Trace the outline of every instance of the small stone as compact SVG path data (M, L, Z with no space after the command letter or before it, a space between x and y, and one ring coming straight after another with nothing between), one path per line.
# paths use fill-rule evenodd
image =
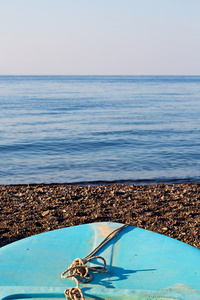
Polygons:
M163 227L162 229L163 231L167 231L169 229L167 227Z
M49 214L49 210L45 211L42 213L42 215L43 217L48 215Z

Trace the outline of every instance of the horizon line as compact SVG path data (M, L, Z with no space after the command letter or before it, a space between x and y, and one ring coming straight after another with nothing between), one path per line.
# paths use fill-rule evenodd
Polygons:
M118 77L116 76L200 76L200 74L196 75L198 74L106 74L108 75L104 74L0 74L0 76L97 76L114 76Z

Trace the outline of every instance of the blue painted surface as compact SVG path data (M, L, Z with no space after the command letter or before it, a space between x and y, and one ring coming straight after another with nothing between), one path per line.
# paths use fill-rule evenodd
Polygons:
M128 226L96 254L105 257L107 263L108 273L98 274L94 274L94 280L88 284L82 285L82 289L86 297L122 299L194 299L192 300L200 299L200 250L186 244L162 235L131 226ZM65 288L75 286L75 282L70 279L62 279L61 274L72 262L77 257L83 258L92 250L113 230L121 225L117 223L96 223L85 225L75 226L41 234L22 240L6 246L0 249L0 299L43 298L64 298L63 292Z

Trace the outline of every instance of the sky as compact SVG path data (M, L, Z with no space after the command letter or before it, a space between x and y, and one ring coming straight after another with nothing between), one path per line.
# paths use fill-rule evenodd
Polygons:
M200 75L200 0L0 0L0 75Z

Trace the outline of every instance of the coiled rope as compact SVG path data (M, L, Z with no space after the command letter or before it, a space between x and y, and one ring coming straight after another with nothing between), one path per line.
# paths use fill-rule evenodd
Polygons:
M99 256L95 256L96 252L98 251L106 244L112 239L122 230L128 226L130 225L128 223L117 228L104 238L104 240L92 251L85 257L83 259L79 258L75 259L71 265L61 274L61 278L69 278L69 277L76 282L76 287L68 289L65 290L64 293L67 299L68 300L85 300L85 298L81 289L79 286L79 283L86 283L90 282L93 278L92 274L88 272L91 271L99 273L105 273L109 271L106 267L106 261L103 257ZM94 259L101 259L103 262L103 267L98 266L92 267L85 265L90 261Z

